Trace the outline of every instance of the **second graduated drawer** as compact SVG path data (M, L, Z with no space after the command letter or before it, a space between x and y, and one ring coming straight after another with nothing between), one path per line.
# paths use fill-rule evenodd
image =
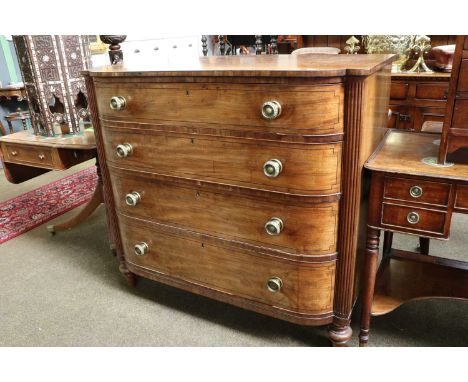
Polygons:
M109 166L115 201L118 211L126 215L176 226L198 232L213 235L224 239L241 241L266 248L294 254L317 255L333 255L336 251L336 245L338 214L338 200L324 201L317 197L289 197L285 199L283 195L272 193L262 197L250 195L244 191L224 189L194 182L178 180L173 178L116 169Z
M341 142L322 144L265 143L251 140L240 140L180 135L136 130L130 131L105 127L103 131L105 148L107 160L118 166L133 170L142 169L164 175L172 175L215 182L296 194L319 195L340 193Z

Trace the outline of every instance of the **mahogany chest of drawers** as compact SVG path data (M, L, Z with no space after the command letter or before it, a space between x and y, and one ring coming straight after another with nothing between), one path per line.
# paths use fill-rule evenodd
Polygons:
M360 229L361 201L366 189L361 174L363 164L383 136L387 121L391 55L327 56L271 56L204 57L188 63L172 62L141 68L128 68L123 65L92 69L85 74L104 184L106 203L112 237L121 263L120 269L131 284L137 275L305 326L330 324L330 338L334 344L345 344L351 336L350 316L355 297L355 268Z

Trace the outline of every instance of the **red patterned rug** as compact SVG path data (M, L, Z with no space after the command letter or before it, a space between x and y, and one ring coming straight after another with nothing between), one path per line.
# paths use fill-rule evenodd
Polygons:
M97 183L96 167L91 167L71 175L55 181L6 201L0 202L0 244L5 242L34 228L90 200Z

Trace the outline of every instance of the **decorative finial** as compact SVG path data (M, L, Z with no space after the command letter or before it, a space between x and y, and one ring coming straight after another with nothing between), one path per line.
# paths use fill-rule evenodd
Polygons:
M350 38L346 40L346 44L347 44L344 48L344 49L347 53L348 54L358 54L356 53L360 50L360 46L355 45L359 43L359 41L355 36L351 36Z
M420 35L415 38L414 43L411 47L419 56L416 62L412 68L408 71L409 73L420 72L432 72L432 70L428 68L424 60L424 54L428 52L431 48L430 42L430 38L424 35Z
M120 44L126 39L127 35L99 35L101 41L107 44L110 44L109 49L109 53L110 61L112 65L119 64L123 62L123 53L120 48Z

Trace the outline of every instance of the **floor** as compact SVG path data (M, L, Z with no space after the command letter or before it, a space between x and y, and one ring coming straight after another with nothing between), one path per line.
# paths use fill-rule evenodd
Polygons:
M43 225L0 246L0 346L328 346L326 329L301 327L188 293L147 280L141 279L135 289L130 289L119 274L117 262L109 250L107 242L107 225L102 205L89 220L78 228L51 236ZM468 346L467 301L427 300L407 304L387 315L373 319L370 346ZM431 252L440 255L449 250L447 257L460 259L467 255L466 229L468 220L466 215L456 217L453 222L452 237L448 243L437 241L431 243ZM0 172L0 200L4 200L91 165L91 161L64 172L49 173L19 185L11 185ZM395 236L396 247L412 250L417 243L416 238ZM354 314L352 346L357 345L359 305ZM76 213L77 209L55 219L61 220Z

